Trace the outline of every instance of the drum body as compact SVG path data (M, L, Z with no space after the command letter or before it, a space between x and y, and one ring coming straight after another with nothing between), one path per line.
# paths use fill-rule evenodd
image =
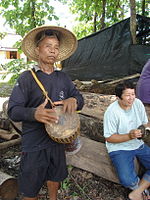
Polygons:
M59 117L58 123L45 124L45 127L48 134L53 140L59 143L72 143L80 134L80 118L76 111L72 114L66 113L63 112L63 107L61 106L57 106L53 109L55 109L55 113L54 114Z
M80 139L80 136L77 137L77 138L70 143L66 144L65 145L65 150L67 155L73 155L77 153L81 148L82 147L82 143Z

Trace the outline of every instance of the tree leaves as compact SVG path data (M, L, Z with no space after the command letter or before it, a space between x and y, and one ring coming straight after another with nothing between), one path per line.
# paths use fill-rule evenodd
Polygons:
M78 25L73 29L78 37L78 39L88 35L94 32L102 29L112 25L126 18L127 18L127 13L129 12L130 8L130 1L126 0L75 0L68 0L70 1L62 0L58 0L61 2L66 3L69 5L70 9L73 14L77 15L76 21L79 21ZM138 9L138 14L140 14L144 13L148 15L148 4L149 0L145 0L145 12L142 12L142 4L144 0L142 2L140 1L136 1L136 5Z
M44 24L46 20L51 20L53 19L58 20L59 18L55 15L54 8L51 4L50 6L50 1L48 0L5 0L1 0L0 5L0 14L6 19L6 23L8 23L12 29L15 29L17 34L24 36L26 32L37 26L43 25Z

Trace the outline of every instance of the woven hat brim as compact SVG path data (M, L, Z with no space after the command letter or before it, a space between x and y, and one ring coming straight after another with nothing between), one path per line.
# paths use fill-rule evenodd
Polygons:
M60 48L59 55L56 61L61 61L66 59L72 55L75 51L77 47L77 40L75 36L72 32L67 29L61 27L53 26L43 26L32 29L26 36L25 36L22 42L22 46L21 47L24 53L28 58L37 62L38 62L38 57L36 53L35 52L36 47L35 40L36 35L40 32L46 30L55 30L59 32L60 34Z

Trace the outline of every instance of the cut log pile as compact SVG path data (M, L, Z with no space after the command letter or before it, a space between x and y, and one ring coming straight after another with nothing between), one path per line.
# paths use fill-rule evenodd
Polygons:
M8 147L20 144L21 140L21 136L16 131L13 127L11 122L8 118L6 112L7 114L7 110L8 100L6 100L3 104L3 110L0 114L0 151L1 153L3 149L7 149ZM8 174L1 171L0 172L0 199L5 200L15 200L17 196L18 192L18 187L17 180L15 177L11 176Z
M137 81L140 76L140 74L138 73L136 74L124 77L120 79L112 80L107 80L99 81L95 80L87 81L83 81L75 80L74 82L77 88L82 92L89 92L103 94L108 94L106 95L110 94L110 95L114 94L114 89L116 85L124 80L132 80L135 85Z
M105 91L101 92L101 94L95 93L84 92L82 89L82 93L84 98L85 104L83 108L79 114L80 116L81 124L80 128L82 145L81 150L77 154L73 155L67 155L67 163L74 166L88 171L106 179L114 182L119 183L118 179L115 172L110 160L104 143L105 141L103 134L103 119L104 113L109 104L116 100L115 95L112 95L112 91L114 91L114 88L117 83L124 79L120 79L120 80L104 82L105 86L111 91L111 95L105 94ZM21 132L21 123L16 123L9 120L7 123L10 129L6 129L6 124L0 122L0 136L1 138L9 136L6 142L0 143L0 149L6 148L9 146L14 145L20 143L20 137L14 139L10 137L11 134L15 132L18 136L19 134L15 131L18 130ZM7 102L3 107L3 114L2 118L8 120L7 113ZM100 84L99 82L92 80L93 85L89 87L97 88L97 85L100 89ZM138 172L142 171L141 170L141 166L135 160ZM150 145L150 136L144 139L147 144ZM149 118L150 120L150 110L147 106L146 109ZM129 78L135 78L139 77L139 74L137 74ZM76 81L80 87L84 85L77 81ZM2 129L2 124L4 125Z

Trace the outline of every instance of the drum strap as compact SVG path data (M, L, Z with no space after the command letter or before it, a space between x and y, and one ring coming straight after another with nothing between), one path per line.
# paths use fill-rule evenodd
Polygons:
M49 98L48 93L45 89L41 82L39 80L36 75L32 69L30 69L31 73L35 80L38 85L42 91L47 100L49 101L53 109L54 106L55 108L55 106L51 99Z

